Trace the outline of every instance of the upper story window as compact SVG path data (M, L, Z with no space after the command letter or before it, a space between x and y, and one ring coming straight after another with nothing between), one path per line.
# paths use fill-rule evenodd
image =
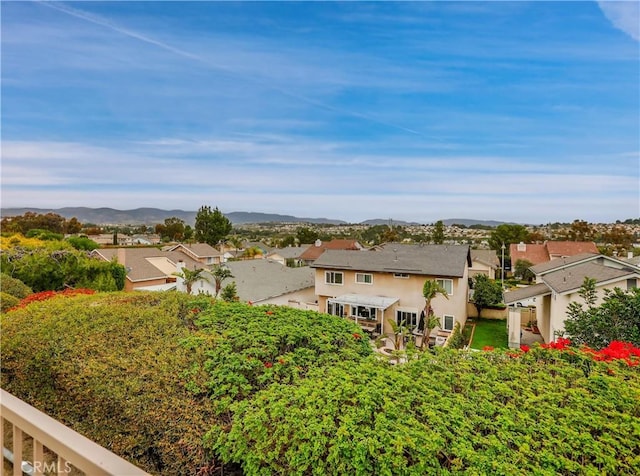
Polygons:
M363 284L373 284L373 275L369 273L356 273L355 278L356 283Z
M450 279L437 279L436 281L439 285L445 289L448 295L452 295L453 293L453 281Z
M343 283L343 273L341 272L326 271L325 274L325 283L327 284L331 284L342 285Z
M407 273L393 273L394 278L402 278L407 279L409 278L409 274Z

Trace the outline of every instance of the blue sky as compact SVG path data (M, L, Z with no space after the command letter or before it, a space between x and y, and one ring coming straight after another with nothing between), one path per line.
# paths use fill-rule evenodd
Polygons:
M2 2L2 206L55 208L71 206L197 210L202 205L218 206L223 212L254 211L359 221L372 218L393 218L427 223L446 218L492 219L534 224L579 219L606 222L640 216L640 22L638 2L168 2Z

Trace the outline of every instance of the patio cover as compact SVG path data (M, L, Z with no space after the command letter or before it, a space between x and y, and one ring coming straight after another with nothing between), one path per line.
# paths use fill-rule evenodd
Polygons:
M329 298L327 302L353 306L363 306L385 310L400 299L397 297L391 297L354 294L346 294L335 298Z

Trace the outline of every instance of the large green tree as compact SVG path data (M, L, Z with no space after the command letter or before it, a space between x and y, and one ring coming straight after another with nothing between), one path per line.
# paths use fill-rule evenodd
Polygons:
M640 288L634 288L627 290L617 288L605 290L605 295L601 304L596 307L597 296L595 279L585 278L579 293L586 305L574 301L569 304L565 326L565 330L574 342L587 345L596 349L604 348L613 341L626 341L640 347Z
M206 243L212 246L216 246L231 232L232 228L231 222L217 207L212 210L210 206L202 206L196 214L195 223L195 237L198 242Z
M478 274L473 277L473 294L472 301L478 312L478 318L482 317L481 316L482 309L502 303L502 287L497 283L484 274Z
M156 225L155 230L157 234L164 238L168 240L175 241L183 240L185 236L185 223L182 219L175 217L171 217L164 220L164 224L160 224Z
M490 248L500 253L503 243L505 247L505 255L509 255L509 245L513 243L528 242L529 233L524 225L512 224L501 224L491 233L488 242Z

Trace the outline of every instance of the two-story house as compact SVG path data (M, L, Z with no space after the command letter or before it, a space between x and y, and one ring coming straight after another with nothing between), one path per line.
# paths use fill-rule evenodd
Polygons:
M623 289L627 289L640 286L640 268L631 263L615 258L593 253L584 253L578 255L544 262L530 268L535 275L536 284L505 293L505 303L511 306L516 303L525 300L535 298L537 325L545 342L549 342L555 340L558 334L563 333L569 302L583 302L579 292L585 278L595 279L598 296L597 306L602 300L605 289L612 289L616 287ZM517 312L518 308L512 308L509 312Z
M390 321L403 322L415 329L421 329L421 315L426 304L422 292L425 279L437 280L448 293L448 299L438 295L432 302L434 313L441 318L441 329L451 331L456 322L465 323L469 284L469 269L471 265L470 248L466 245L411 245L392 243L369 251L325 250L311 266L315 271L315 288L319 311L352 319L365 329L385 333L392 333Z

